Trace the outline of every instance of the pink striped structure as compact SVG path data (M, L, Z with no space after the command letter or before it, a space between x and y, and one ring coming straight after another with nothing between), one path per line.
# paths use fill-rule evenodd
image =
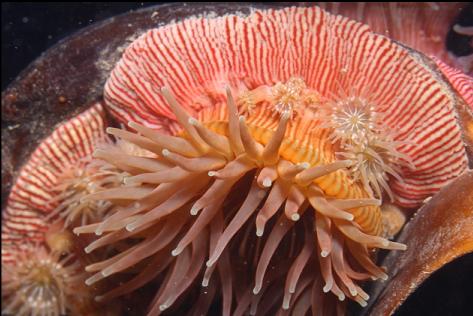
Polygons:
M8 247L19 248L30 243L40 243L44 241L44 234L49 229L44 217L54 209L55 205L51 205L49 202L53 196L53 189L60 174L84 158L89 157L92 153L96 144L105 139L105 130L104 110L101 104L97 103L85 112L59 125L38 147L33 153L28 161L21 169L9 196L6 207L2 213L2 262L7 262L13 259Z
M462 97L473 111L473 78L465 74L459 70L451 67L446 64L437 58L433 57L433 59L442 72L448 79L451 84Z
M392 39L421 52L427 55L433 55L450 65L454 66L458 64L454 57L450 55L446 48L445 41L450 26L455 17L461 10L464 4L460 3L418 2L325 2L318 5L332 14L339 14L363 23L369 25L374 32L388 36Z
M132 121L175 134L179 129L174 116L160 92L161 88L166 86L186 110L195 116L204 109L225 101L225 86L230 86L233 94L238 96L259 86L285 82L292 77L301 77L310 89L317 91L324 98L330 98L341 90L363 95L376 105L376 111L384 114L386 127L396 132L396 141L403 142L396 149L412 159L415 169L402 168L402 181L391 179L390 184L398 204L407 207L416 207L424 200L467 169L467 159L459 125L456 119L454 106L458 99L427 64L425 57L394 42L388 37L373 33L368 26L340 16L331 15L317 7L305 8L292 7L281 10L256 11L246 17L231 15L215 18L194 18L148 31L128 47L105 85L105 100L114 115L123 122Z

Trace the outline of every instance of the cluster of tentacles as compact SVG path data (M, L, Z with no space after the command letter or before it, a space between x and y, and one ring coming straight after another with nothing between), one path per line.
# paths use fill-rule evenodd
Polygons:
M389 197L394 202L394 196L389 185L390 176L402 183L401 168L414 169L411 157L398 151L399 146L410 142L396 141L397 134L385 126L385 116L365 95L366 93L361 92L348 94L340 91L338 96L334 96L323 108L325 119L325 126L333 129L332 142L338 142L340 146L339 156L344 159L349 159L354 162L350 169L355 181L361 181L365 189L371 195L382 199L384 191Z
M162 284L150 308L150 314L156 314L167 309L194 283L201 282L204 289L193 310L206 310L212 301L217 286L215 278L211 278L216 267L219 272L223 314L228 315L232 310L237 315L249 310L253 313L274 310L320 310L324 305L320 302L324 293L330 292L342 302L347 296L364 306L369 296L356 284L357 280L387 278L386 274L372 262L370 248L405 249L405 246L362 231L354 219L353 211L367 206L377 208L380 202L372 198L340 199L326 197L314 180L351 165L351 161L347 160L313 166L308 163L294 163L280 157L280 151L290 116L288 111L283 112L276 129L265 146L255 140L243 116L239 116L230 91L227 90L228 122L220 133L207 127L187 114L167 90L163 88L163 94L185 131L182 137L164 135L135 123L128 124L139 133L108 128L109 133L159 155L155 158L138 157L99 150L94 155L130 173L123 187L90 194L86 200L109 200L124 206L100 223L75 228L74 233L95 233L102 236L85 248L88 253L107 245L120 243L126 239L134 241L111 258L88 266L85 270L96 273L86 281L88 285L137 265L143 265L138 274L97 299L104 300L132 291L163 274Z
M41 246L26 245L25 249L17 249L14 253L14 261L2 264L2 297L5 301L5 306L2 306L2 315L64 315L74 307L73 301L85 300L86 296L83 284L85 276L78 261L75 260L73 255L62 256L58 253L53 253Z
M47 216L46 220L53 220L55 219L64 220L64 227L67 228L94 223L102 220L110 212L113 205L107 201L85 201L82 198L90 194L106 189L120 186L123 182L124 177L128 174L119 170L114 166L100 160L94 160L90 157L86 157L75 165L64 171L53 190L57 194L48 202L53 205L57 204L53 211ZM115 145L108 144L104 144L104 146L112 151Z

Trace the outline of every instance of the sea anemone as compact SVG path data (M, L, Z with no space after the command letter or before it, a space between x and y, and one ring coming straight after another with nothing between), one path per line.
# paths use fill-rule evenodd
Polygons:
M430 59L374 33L365 26L315 8L254 11L248 17L234 16L194 18L147 32L129 47L106 84L105 101L112 114L128 125L130 131L109 127L108 132L119 139L115 145L104 141L98 147L94 131L101 135L104 125L88 118L71 135L67 127L41 145L40 159L31 159L19 178L7 207L6 225L2 225L2 261L11 262L20 261L12 245L43 239L55 253L67 253L92 238L98 238L84 249L95 262L85 270L96 273L85 282L90 285L107 278L100 290L115 282L116 286L96 299L100 303L146 286L152 291L157 284L159 288L148 313L155 314L174 309L177 313L204 314L217 307L226 315L292 313L343 314L347 297L365 307L369 295L360 287L363 280L388 278L386 270L375 265L375 248L404 250L405 245L389 241L405 223L404 207L414 208L467 170L467 161L457 112L463 105L458 93L468 102L471 79L433 59L453 85L446 84ZM73 230L77 233L94 233L98 236L71 236L67 230L79 224L86 225ZM75 155L76 145L84 150L85 155ZM54 224L44 223L44 219L60 218ZM131 152L119 144L135 146ZM388 195L392 204L385 203Z
M84 179L64 178L63 175L84 167L89 172L95 165L83 163L84 159L88 159L96 145L107 140L104 131L104 112L101 104L97 103L86 111L58 125L48 137L41 142L20 172L9 196L6 209L2 214L2 294L4 301L1 315L63 315L70 312L75 315L90 314L94 308L92 290L84 285L85 276L83 267L87 262L83 254L82 243L67 229L73 222L71 216L68 212L74 199L78 200L77 194L70 194L71 181L82 184ZM52 223L48 220L60 212L68 215L65 221L58 219ZM64 190L58 191L61 181ZM58 201L62 202L55 210ZM63 201L66 195L69 201ZM66 210L60 207L67 205ZM97 221L103 219L96 216Z
M386 119L385 112L364 96L364 91L358 92L352 88L350 95L340 90L337 95L327 100L321 110L321 126L332 130L331 141L339 144L338 156L342 159L348 159L354 162L350 168L354 181L361 181L366 191L371 195L383 199L383 192L387 193L393 202L394 196L388 184L390 177L394 177L400 182L404 181L400 175L403 167L407 169L415 169L409 156L398 151L397 148L404 143L409 144L409 141L396 141L397 136L395 131L388 129L383 123Z
M83 286L84 274L78 261L74 261L73 254L62 258L59 254L50 252L43 247L23 244L22 247L13 251L13 262L2 264L2 315L53 315L57 316L66 314L74 304L74 300L79 301L85 299L87 291Z
M147 155L143 151L135 148L130 144L122 142L113 143L104 132L104 110L99 102L86 111L58 125L48 137L41 142L21 171L9 197L6 209L3 213L2 230L2 265L5 278L2 278L2 297L6 298L5 308L2 313L20 315L63 315L67 312L76 315L104 315L117 310L118 306L97 306L93 300L93 292L98 289L85 288L84 265L103 257L95 256L91 257L84 254L83 247L91 240L78 238L71 233L71 229L77 225L100 221L113 209L112 204L100 201L83 202L81 197L104 188L112 188L121 184L126 174L100 160L93 160L92 149L98 146L112 152L117 145L123 151L137 155Z
M436 77L424 57L370 31L368 27L338 16L333 16L317 8L289 8L282 10L257 11L245 18L232 15L214 19L194 18L147 32L128 48L112 73L105 90L105 100L114 114L126 122L133 132L109 128L108 133L157 154L155 159L132 159L125 155L99 154L109 163L116 161L130 169L123 187L90 194L86 200L107 200L122 205L121 209L100 223L76 228L75 233L95 233L102 236L85 248L88 253L107 245L117 245L117 254L87 267L87 271L96 272L85 282L90 285L118 273L138 269L138 274L97 299L104 300L132 291L157 278L161 285L148 313L156 314L168 309L186 293L195 310L205 313L210 304L221 295L223 314L270 313L280 309L302 314L311 309L315 312L333 308L343 309L337 302L349 298L364 306L369 297L358 284L359 280L387 278L386 273L374 264L372 250L376 248L403 250L405 246L383 238L383 221L380 209L382 191L389 192L397 205L414 207L466 170L467 160L454 110L458 100L450 88ZM357 106L355 114L365 111L361 123L347 127L342 118L329 123L318 112L329 112L337 117L337 110L329 106L335 104ZM358 152L371 156L375 162L358 159ZM350 91L350 95L334 98L334 91ZM382 187L375 189L378 199L374 199L371 189L379 183ZM198 298L193 299L199 289L195 284L205 287ZM365 86L365 94L351 87ZM432 140L443 139L440 147Z
M64 172L68 172L84 159L90 156L98 143L104 142L106 136L104 132L105 126L103 105L96 103L89 109L67 121L59 124L47 138L43 140L33 153L26 164L21 169L9 196L6 207L2 214L2 262L11 261L9 249L15 248L24 243L44 243L47 231L51 232L50 225L47 220L47 216L53 212L56 206L57 192L53 189L58 186L58 181ZM61 236L66 239L56 240L51 244L58 245L60 249L52 249L61 252L70 241L66 233Z
M57 195L49 202L58 205L48 216L47 221L59 215L60 219L64 219L64 227L74 227L100 221L105 217L112 207L111 203L104 201L87 202L82 200L83 196L112 187L116 187L121 184L126 173L117 170L111 165L98 161L92 160L92 156L78 162L73 166L63 172L58 180L59 185L55 186L53 189Z
M115 129L107 129L114 135L163 154L156 162L166 164L150 173L139 173L127 179L129 186L91 194L86 199L132 200L136 202L109 217L102 223L75 229L76 234L94 231L99 233L110 232L87 247L88 252L116 241L139 234L145 236L144 240L112 258L89 266L87 271L100 271L86 281L90 285L103 278L124 270L151 256L161 259L169 250L177 258L174 268L168 271L166 284L160 292L150 313L161 311L172 305L179 295L195 281L201 269L206 265L202 285L208 286L211 275L216 266L228 271L228 255L233 262L242 260L232 256L239 251L229 242L236 235L244 239L250 238L253 225L245 223L252 217L256 223L256 236L261 238L266 230L271 231L264 244L259 239L260 247L240 246L243 257L258 258L246 267L256 279L252 291L253 279L246 280L236 294L240 298L238 310L244 311L250 302L249 294L253 293L262 300L267 289L279 282L285 283L283 309L295 308L294 302L298 296L306 296L302 309L311 307L312 298L323 288L324 292L332 291L342 301L348 296L365 306L368 295L351 279L386 278L385 272L373 265L366 247L377 247L389 249L405 249L402 245L375 236L380 226L379 201L371 198L357 185L344 185L327 200L324 193L326 183L336 182L348 176L340 170L352 164L347 161L334 161L328 152L319 153L322 164L318 162L314 144L328 133L314 133L309 152L301 154L312 158L301 164L295 162L300 144L285 140L286 128L293 131L297 124L289 121L290 113L283 113L274 131L259 128L255 123L271 111L273 104L265 109L258 107L255 114L247 124L244 117L238 115L230 91L228 91L228 121L204 125L184 112L167 90L162 90L189 139L161 135L150 129L135 123L129 125L144 136ZM267 270L271 260L286 234L292 234L300 245L294 245L287 255L294 263L287 266L292 273L272 276ZM342 235L361 244L352 245L360 258L358 263L364 271L356 273L342 247L351 247ZM141 273L138 277L105 295L106 299L130 289L130 285L150 280L154 275ZM313 264L320 261L320 272L302 274L305 267ZM375 225L371 228L367 220L353 224L354 214L358 217L373 216ZM245 199L228 197L232 192L248 191ZM308 286L316 281L321 272L323 277L323 287ZM299 280L303 276L303 287L292 300ZM229 275L222 280L222 287L234 287L228 280ZM225 313L230 313L231 295L227 293L227 304ZM284 205L284 213L277 215L278 209ZM209 260L205 262L205 251L210 253ZM301 225L295 224L302 216L303 220ZM276 224L270 219L279 216ZM193 186L185 186L191 180ZM230 222L225 229L224 222Z

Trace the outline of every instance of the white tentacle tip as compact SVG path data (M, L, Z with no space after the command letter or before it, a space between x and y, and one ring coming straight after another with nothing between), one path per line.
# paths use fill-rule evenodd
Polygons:
M89 246L91 245L88 246L84 248L84 252L87 254L91 253L93 250L93 249L93 248Z
M326 258L329 254L329 252L324 250L322 251L321 252L321 257Z
M363 300L360 300L359 303L360 306L365 307L367 306L367 302Z
M169 156L170 155L170 151L167 149L163 149L162 151L162 155L165 156Z
M202 284L201 282L202 287L208 287L209 283L209 279L208 278L204 278L202 281Z
M272 180L269 178L265 178L263 181L262 185L267 188L271 187L272 184Z
M197 215L200 209L198 206L194 205L190 210L190 214L193 216Z
M127 231L131 232L136 229L136 225L133 223L126 225L126 227L125 227Z
M328 293L332 288L332 284L326 284L323 288L323 292L326 293Z
M123 184L128 185L133 184L133 181L130 181L130 178L132 177L126 176L124 177L123 178Z
M297 221L300 219L300 215L297 213L295 213L291 215L291 220L296 222Z
M289 301L288 300L284 300L282 305L282 309L284 310L288 310L290 306L289 303Z
M344 301L345 300L345 296L342 292L338 297L338 298L340 301Z
M89 286L95 283L94 276L91 277L85 280L85 284L88 286Z
M255 295L259 294L260 290L261 290L261 286L255 286L253 290L253 294Z
M358 291L356 289L352 288L350 288L349 291L352 296L357 296L358 295Z
M113 270L109 268L105 268L107 269L104 269L101 273L103 277L108 277L109 275L113 274Z
M173 250L172 250L171 254L173 254L171 255L175 257L178 256L181 252L181 250L177 248Z
M264 233L264 228L257 228L256 232L256 236L258 237L262 237Z
M359 294L364 300L368 301L370 298L370 296L368 294L364 293L359 293Z
M198 124L198 120L192 117L188 117L190 118L188 120L189 124L196 126Z
M242 114L240 117L239 115L239 121L241 122L245 122L245 118Z
M162 311L166 310L168 307L167 305L163 304L159 306L159 310Z
M262 185L264 186L262 187L269 188L270 188L272 184L272 181L270 179L266 178L265 180L264 178Z
M94 301L99 303L102 302L103 298L103 296L95 296L94 300L96 300Z
M209 171L208 174L209 177L213 177L217 175L217 172L215 171Z

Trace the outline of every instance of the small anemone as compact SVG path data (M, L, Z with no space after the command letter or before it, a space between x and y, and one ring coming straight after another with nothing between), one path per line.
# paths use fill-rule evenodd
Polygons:
M88 157L83 159L74 167L63 172L58 181L59 184L53 188L57 195L49 202L52 204L56 203L58 204L52 212L47 216L48 220L58 217L64 220L64 227L68 227L80 225L84 225L102 220L111 209L113 205L106 201L90 201L82 199L87 195L107 189L117 187L122 183L126 173L105 162ZM103 145L108 147L114 145Z
M91 105L89 109L56 126L51 134L42 141L19 172L2 213L2 262L14 262L9 249L14 249L26 243L41 243L46 242L51 249L60 253L70 251L73 245L70 235L66 232L59 233L64 227L60 217L55 223L47 222L47 217L62 200L79 200L81 199L63 191L70 184L64 184L62 189L58 190L62 177L69 175L69 183L79 182L80 178L74 178L78 163L80 168L91 155L96 145L105 141L107 137L104 132L105 120L105 114L102 104L98 102ZM64 202L64 208L58 210L57 214L67 210L68 205Z
M389 177L395 177L399 182L403 183L401 168L403 166L411 167L412 165L408 156L404 155L396 150L396 146L400 142L390 141L383 141L375 136L368 136L364 142L358 142L354 141L343 145L341 152L338 153L340 157L350 160L353 164L350 169L354 181L361 181L366 191L380 199L385 191L388 195L391 201L395 200L391 189L389 185Z
M308 87L303 79L299 77L291 77L285 82L278 82L272 86L263 85L251 90L245 92L240 95L237 100L237 104L242 113L253 114L254 110L258 103L264 102L272 104L273 110L274 113L279 115L290 114L292 120L294 115L299 116L304 115L316 108L320 104L321 96L316 92Z
M379 108L365 98L352 95L343 94L343 96L324 103L319 114L321 114L322 126L331 130L330 140L338 145L341 150L337 153L341 158L351 160L353 164L350 169L354 182L361 181L366 191L378 198L382 198L384 191L389 197L394 202L394 196L389 185L390 176L396 178L399 182L403 182L401 175L403 167L414 168L409 156L400 152L397 147L409 142L396 141L396 135L383 126L385 115L375 109Z
M91 194L114 188L120 187L129 176L130 168L119 169L112 164L100 159L124 153L127 155L135 155L139 157L152 157L152 154L128 142L122 140L118 140L114 143L109 141L99 144L93 154L82 159L69 169L65 170L58 179L58 185L52 189L56 194L49 204L57 204L54 210L47 216L47 221L55 218L59 221L64 220L64 228L72 228L98 222L102 220L113 211L113 204L104 200L88 200L86 197ZM111 158L115 163L117 158Z
M3 301L2 315L48 315L57 316L66 314L73 301L85 298L86 292L82 284L84 276L80 271L80 264L70 255L63 257L58 253L51 253L42 246L24 245L24 248L13 251L15 261L2 265L2 297Z
M381 114L375 111L375 107L367 101L362 98L352 96L344 99L333 102L329 102L330 114L328 120L325 124L333 128L333 133L331 137L333 142L340 141L342 147L346 144L355 143L362 144L367 142L367 138L377 133L380 129Z

